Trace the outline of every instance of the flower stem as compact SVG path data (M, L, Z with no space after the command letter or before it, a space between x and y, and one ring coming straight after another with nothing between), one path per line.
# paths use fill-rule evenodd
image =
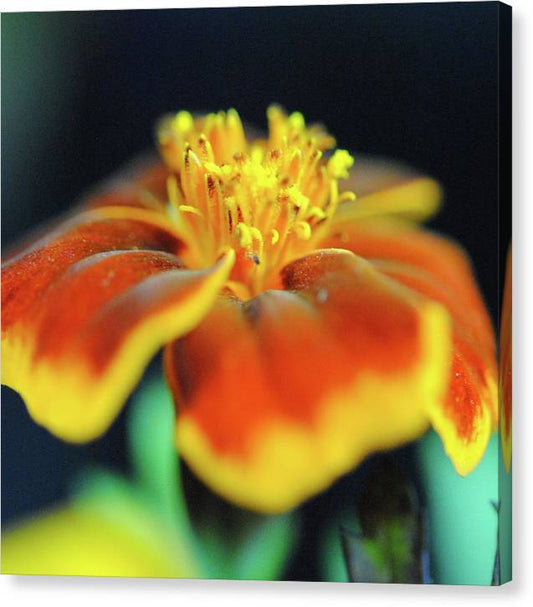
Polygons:
M134 404L129 423L129 441L132 460L138 481L145 492L152 506L156 509L179 540L181 544L185 544L190 555L195 558L202 578L206 575L205 562L201 555L201 551L192 526L184 494L180 464L173 438L174 432L174 409L169 391L160 373L159 377L147 379L134 398Z

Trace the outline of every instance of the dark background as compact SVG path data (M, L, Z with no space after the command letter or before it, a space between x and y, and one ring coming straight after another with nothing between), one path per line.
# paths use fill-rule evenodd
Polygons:
M497 70L498 2L474 3L211 9L5 14L2 19L2 236L4 248L34 225L68 208L79 195L153 143L153 123L160 114L178 109L215 110L236 107L244 120L264 128L266 107L275 100L290 110L301 110L309 122L320 119L337 138L340 147L401 159L437 178L446 190L445 207L431 226L456 238L472 256L483 293L494 318L497 308L498 75ZM65 445L31 422L18 396L2 388L2 517L5 522L63 497L73 474L89 460L125 469L123 416L102 439L82 448Z

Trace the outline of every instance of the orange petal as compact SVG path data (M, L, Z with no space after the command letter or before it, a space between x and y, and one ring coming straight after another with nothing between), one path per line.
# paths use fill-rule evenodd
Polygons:
M333 220L334 225L370 217L383 216L393 216L416 221L426 220L437 212L442 196L442 191L437 182L416 172L408 166L375 157L354 155L354 164L347 181L342 184L344 190L353 191L357 197L355 201L351 201L340 205Z
M2 381L21 393L33 418L62 438L74 441L90 440L105 431L140 377L148 361L162 345L194 327L209 309L226 279L233 263L231 254L211 269L195 272L184 270L178 257L155 249L175 249L180 242L171 233L153 224L131 219L110 219L106 208L105 214L95 211L84 214L85 222L78 216L51 237L38 243L26 253L11 259L2 269Z
M167 251L180 254L186 246L179 232L169 218L158 211L125 206L119 203L115 206L103 206L88 210L78 210L36 228L14 245L8 248L7 252L3 254L3 265L15 258L27 254L33 250L41 250L48 246L52 252L60 249L73 250L66 257L66 261L80 259L94 252L122 249L147 248Z
M501 417L500 430L503 454L506 470L510 470L512 451L512 250L510 246L507 257L505 280L500 327L500 372L499 379L500 413Z
M116 175L105 181L94 191L84 198L81 205L87 209L109 206L123 206L149 209L164 213L168 199L167 188L167 179L170 173L167 167L160 162L151 158L147 158L131 162L121 171Z
M476 466L484 452L492 429L496 428L498 416L497 407L495 341L491 323L475 281L470 263L460 248L448 240L425 231L390 221L367 220L345 227L324 242L328 246L343 246L372 261L378 269L411 288L445 305L454 320L454 358L449 391L446 399L440 403L434 403L430 410L432 424L441 436L446 449L459 473L466 474Z
M176 226L168 220L166 182L169 172L165 167L152 159L142 159L128 164L126 168L101 184L81 200L80 204L58 218L54 218L34 228L5 253L3 255L4 260L20 253L44 239L50 240L59 232L69 229L73 224L89 222L104 215L110 218L127 218L157 225L179 236Z
M346 251L321 251L287 265L282 277L286 291L272 289L245 303L230 297L223 298L194 331L165 350L166 369L178 408L176 437L178 448L190 465L214 490L245 507L265 512L285 511L330 485L336 478L353 468L371 451L393 447L418 437L428 426L426 407L444 392L449 371L450 352L448 316L441 307L386 278L361 259Z

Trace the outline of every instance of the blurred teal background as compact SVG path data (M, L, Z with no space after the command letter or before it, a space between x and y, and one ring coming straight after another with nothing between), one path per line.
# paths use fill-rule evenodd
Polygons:
M449 459L444 452L441 441L435 433L431 431L419 444L419 458L423 484L426 495L429 521L431 554L435 581L445 584L469 584L486 585L491 583L497 544L498 517L492 503L501 500L500 516L501 564L501 579L505 582L511 578L511 564L510 536L511 513L510 490L511 477L505 473L500 453L498 436L493 434L488 448L479 466L467 477L458 476Z
M500 500L500 530L501 582L507 581L512 578L511 513L511 475L505 472L499 446L499 438L495 433L479 466L468 477L460 477L455 471L443 448L441 441L435 432L431 431L416 443L416 460L419 473L419 491L428 522L428 542L431 567L430 573L432 581L439 584L472 585L491 585L496 553L498 530L498 518L493 503ZM331 522L323 542L321 559L324 575L329 581L346 582L348 578L338 535L339 521L350 529L354 528L354 513L344 509L339 520Z

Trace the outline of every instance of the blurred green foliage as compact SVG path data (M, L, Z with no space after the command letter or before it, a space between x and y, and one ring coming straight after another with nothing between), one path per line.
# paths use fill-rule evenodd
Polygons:
M237 512L241 525L238 533L229 532L215 512L220 505L214 499L210 518L194 528L190 524L189 509L194 508L195 503L186 503L181 480L181 469L174 441L174 408L169 390L162 376L144 382L134 399L130 420L130 451L138 482L146 498L159 513L176 531L186 545L188 550L200 564L203 577L238 579L273 580L282 579L295 545L299 527L296 515L291 513L275 516L261 516L243 511Z

